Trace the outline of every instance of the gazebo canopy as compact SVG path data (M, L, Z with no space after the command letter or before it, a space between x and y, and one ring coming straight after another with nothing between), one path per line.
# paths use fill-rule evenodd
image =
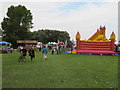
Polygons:
M0 41L0 44L11 44L11 43L4 41Z
M58 45L62 44L63 46L65 43L61 41L61 42L58 43Z
M54 44L54 45L58 43L54 42L48 42L48 44Z

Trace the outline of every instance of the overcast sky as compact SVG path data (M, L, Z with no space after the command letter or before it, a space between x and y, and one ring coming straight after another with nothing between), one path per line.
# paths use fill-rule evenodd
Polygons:
M33 16L33 23L34 28L30 30L32 31L36 31L40 29L46 29L61 30L66 31L70 34L71 40L74 39L75 41L75 36L77 31L79 31L81 35L81 39L86 40L92 35L93 35L100 26L100 25L103 26L105 25L107 29L106 32L106 37L109 39L111 33L114 31L118 39L118 1L116 0L94 0L90 1L84 0L84 3L83 0L44 0L45 1L39 0L29 0L31 1L22 0L19 3L19 0L2 0L0 4L0 12L1 14L0 19L0 23L6 15L7 9L12 5L23 5L29 10L30 10Z

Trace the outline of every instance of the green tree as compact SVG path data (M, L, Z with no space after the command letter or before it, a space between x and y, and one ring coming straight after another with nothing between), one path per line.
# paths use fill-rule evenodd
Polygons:
M1 28L0 29L0 37L2 37L2 32L3 32Z
M3 32L1 28L0 29L0 41L2 41L2 32Z
M4 34L3 39L4 40L11 42L13 45L14 47L16 44L16 40L23 40L30 39L31 34L30 30L33 26L31 25L33 24L32 21L32 15L29 9L28 11L25 6L19 5L17 6L13 6L9 7L7 13L7 17L4 17L3 22L2 21L1 25L3 32L3 36Z
M46 30L41 30L35 31L32 33L33 35L32 39L37 40L43 43L53 42L57 42L59 40L60 41L64 41L64 43L67 39L68 43L70 41L70 37L68 32L64 31L53 30L45 29Z

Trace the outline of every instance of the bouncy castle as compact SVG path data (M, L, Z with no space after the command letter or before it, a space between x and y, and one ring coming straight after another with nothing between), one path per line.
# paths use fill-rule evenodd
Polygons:
M106 27L104 26L105 27L100 26L99 30L98 28L97 31L87 40L80 40L80 34L81 33L77 32L76 37L76 53L79 54L90 54L105 55L114 55L115 54L114 49L114 45L116 36L115 35L113 31L111 35L110 34L110 39L108 40L106 39L105 30L106 32Z

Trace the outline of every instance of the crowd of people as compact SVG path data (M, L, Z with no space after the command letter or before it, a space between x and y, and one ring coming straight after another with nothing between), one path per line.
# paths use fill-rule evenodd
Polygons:
M50 52L51 50L51 53L52 55L57 54L61 54L65 52L66 50L65 46L61 44L61 45L58 46L58 45L47 46L45 45L40 46L40 50L38 47L38 50L42 52L43 56L43 59L46 60L47 60L48 48ZM32 62L35 57L35 50L36 52L35 46L18 46L18 50L21 54L23 57L24 62L26 62L26 58L27 54L28 53L30 57L30 59Z
M28 52L32 62L33 58L35 58L35 51L34 47L30 46L29 48L24 46L20 46L19 45L18 50L21 54L23 58L24 62L26 62L26 58L27 52Z

